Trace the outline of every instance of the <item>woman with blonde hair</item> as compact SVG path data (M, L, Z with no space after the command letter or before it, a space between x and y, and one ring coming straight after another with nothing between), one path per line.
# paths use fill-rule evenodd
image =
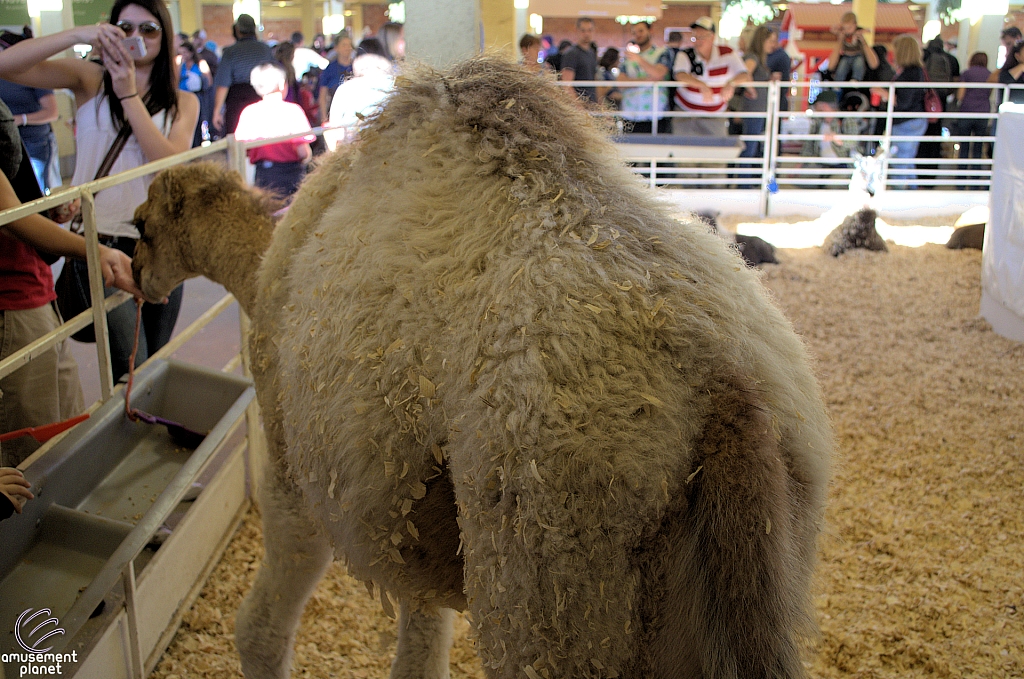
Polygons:
M928 123L925 113L925 88L895 88L894 117L891 134L895 137L910 137L895 140L890 151L890 157L897 159L915 159L921 137L927 129ZM926 77L922 62L922 50L916 38L911 35L900 35L891 43L897 72L894 82L924 82ZM891 174L894 179L907 179L912 182L916 180L916 173L912 171ZM913 168L913 162L892 162L891 168ZM878 91L884 100L888 98L888 89ZM917 189L916 184L912 183L904 188Z

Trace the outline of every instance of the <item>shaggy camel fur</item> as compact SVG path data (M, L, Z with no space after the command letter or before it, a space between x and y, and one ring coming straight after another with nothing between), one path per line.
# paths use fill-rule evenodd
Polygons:
M253 367L272 455L261 497L267 558L237 618L236 637L247 678L287 677L294 631L307 598L334 552L378 595L386 610L399 603L399 637L392 677L446 677L451 609L467 609L489 677L801 677L799 631L812 628L807 600L833 445L829 423L803 345L736 253L698 222L680 225L620 162L601 130L541 78L494 58L480 57L443 73L423 70L401 78L386 108L365 127L358 143L331 156L307 178L274 234L264 206L235 176L210 166L179 167L158 175L135 217L144 236L135 256L136 276L148 297L158 298L187 276L205 274L233 291L253 320Z

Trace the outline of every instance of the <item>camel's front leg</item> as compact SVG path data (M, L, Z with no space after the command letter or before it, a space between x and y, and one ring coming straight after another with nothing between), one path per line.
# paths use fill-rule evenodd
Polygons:
M252 590L246 596L238 612L235 631L236 643L241 657L243 673L247 679L285 679L289 676L294 636L306 602L332 560L333 554L327 538L316 532L306 510L301 492L282 470L283 463L272 463L267 470L260 494L265 548L265 557Z
M396 656L393 662L390 679L449 679L449 652L452 642L454 611L444 608L412 610L412 606L406 602L401 603L398 624L398 635Z

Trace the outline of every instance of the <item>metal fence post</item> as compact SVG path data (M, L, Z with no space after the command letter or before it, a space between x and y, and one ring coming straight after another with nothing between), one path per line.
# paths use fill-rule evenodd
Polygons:
M134 679L144 679L145 675L144 662L140 639L136 599L137 593L134 561L129 561L122 573L122 582L124 590L124 606L127 617L129 655L131 663L130 676Z
M81 206L85 236L89 283L92 305L93 321L100 377L101 400L106 401L111 397L113 389L113 381L108 329L106 312L104 308L104 284L99 260L100 254L99 249L94 197L90 190L83 190L81 197L82 201Z
M761 217L767 217L769 193L768 184L773 173L776 153L775 145L776 127L779 116L778 106L780 82L770 82L767 91L767 99L764 141L761 184L759 195L759 211Z
M246 178L246 158L244 144L236 139L234 134L227 135L228 147L228 161L229 167L236 170L245 181Z
M896 96L895 85L889 84L889 98L887 104L887 108L883 141L887 152L883 160L881 172L881 185L883 188L887 187L889 164L892 157L892 138L893 116Z

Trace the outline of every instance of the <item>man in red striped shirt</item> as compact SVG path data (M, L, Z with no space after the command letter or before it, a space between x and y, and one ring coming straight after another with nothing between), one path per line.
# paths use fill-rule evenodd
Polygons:
M686 86L677 88L675 98L678 109L693 116L703 113L723 113L733 95L735 86L751 79L741 58L731 47L715 45L715 25L711 17L699 17L692 25L692 47L682 49L678 52L673 69L674 79ZM673 117L673 133L680 135L703 136L727 136L727 118Z

